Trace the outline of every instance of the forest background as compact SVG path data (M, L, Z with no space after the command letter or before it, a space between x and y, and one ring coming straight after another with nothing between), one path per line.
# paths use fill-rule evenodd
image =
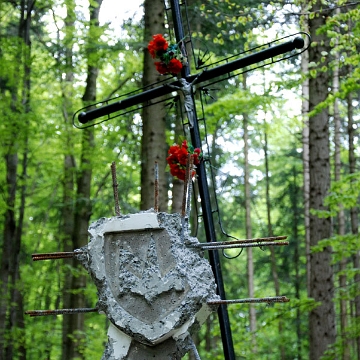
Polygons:
M219 240L226 240L228 234L240 238L288 235L289 246L227 253L222 260L227 299L284 295L291 299L290 303L271 305L233 305L228 307L237 359L360 359L360 277L358 227L359 170L358 157L360 12L358 2L335 1L271 1L187 0L187 10L195 52L194 59L207 64L214 62L299 31L311 33L312 45L302 55L227 79L196 92L197 107L202 117L201 130ZM181 106L167 102L132 112L96 126L80 130L73 127L72 114L83 106L131 92L165 78L158 75L146 49L152 34L161 33L173 40L170 20L165 21L164 3L160 0L144 0L144 18L130 17L120 24L99 23L103 0L89 2L36 0L0 1L0 148L2 160L0 164L0 261L0 359L101 359L109 323L104 316L96 314L31 318L24 315L25 310L94 307L97 300L95 288L85 271L72 260L32 262L31 253L74 250L86 244L89 223L101 217L111 217L114 213L110 163L117 162L120 204L124 215L153 207L154 160L159 161L161 186L161 211L179 212L181 182L170 176L165 161L168 147L183 136ZM202 359L223 359L219 326L214 313L194 338ZM201 211L194 200L192 229L201 241L207 240L195 210Z

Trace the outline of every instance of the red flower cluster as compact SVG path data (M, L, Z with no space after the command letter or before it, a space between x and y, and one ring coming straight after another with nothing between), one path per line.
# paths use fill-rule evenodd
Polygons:
M167 63L161 61L159 62L155 62L156 70L162 75L170 73L174 75L178 74L181 71L182 67L182 63L178 60L174 58L170 60L168 64L165 64Z
M161 74L170 74L177 75L181 70L183 65L181 61L176 58L179 54L181 58L182 56L177 45L171 45L170 47L168 43L161 34L156 34L158 35L153 35L153 40L148 43L148 49L153 59L157 58L161 61L155 62L156 70Z
M168 151L169 156L166 159L170 167L170 173L174 176L181 180L185 180L185 174L188 155L190 153L194 160L194 165L198 165L202 156L201 149L199 148L194 148L188 145L186 140L184 140L181 145L178 144L172 145ZM195 176L195 171L193 171L192 176Z
M153 40L149 42L148 47L148 49L153 59L154 58L161 58L164 52L165 53L168 48L168 43L163 37L161 34L156 34L158 35L153 35Z

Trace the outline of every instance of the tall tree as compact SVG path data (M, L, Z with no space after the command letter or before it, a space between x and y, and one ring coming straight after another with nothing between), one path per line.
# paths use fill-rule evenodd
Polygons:
M94 127L84 129L82 134L81 151L80 161L76 176L76 194L74 214L74 226L72 234L72 245L75 250L87 244L88 240L88 230L90 217L92 212L91 197L92 162L94 143ZM89 4L89 28L87 36L86 58L87 62L87 75L85 91L82 99L85 105L91 104L96 101L96 88L99 69L99 57L96 52L97 46L101 33L99 30L99 16L102 0L97 0ZM81 313L69 318L69 323L64 325L68 333L65 342L63 342L63 358L72 359L84 359L84 329L84 314ZM69 307L74 309L85 307L85 300L86 277L82 272L78 263L74 260L71 266L78 271L72 271L71 279L67 279L71 285L71 290L69 300Z
M306 282L308 295L310 294L310 221L310 206L309 202L310 194L310 181L309 158L309 120L308 116L309 108L309 79L307 75L309 70L309 56L307 51L301 54L301 70L302 74L306 74L303 80L301 89L302 93L302 104L301 111L303 120L302 141L303 169L303 177L304 189L303 193L304 211L305 239L306 256L307 278ZM307 33L309 32L308 20L307 17L303 16L300 21L302 26ZM308 10L306 5L302 4L302 8L304 12Z
M248 126L249 118L248 114L244 111L243 117L244 151L244 175L245 197L245 214L246 218L245 222L246 226L246 237L250 239L252 236L251 213L251 200L250 181L249 158L249 145ZM250 246L247 250L247 266L248 288L248 294L250 298L254 298L254 267L253 252ZM256 341L256 315L255 308L254 304L249 304L249 314L250 330L252 334L252 350L255 354L257 350ZM243 88L245 92L247 89L247 75L246 72L243 76Z
M321 1L316 1L312 6L309 21L309 28L313 43L309 50L309 62L323 65L324 71L319 68L315 75L309 78L309 110L311 114L309 121L309 156L310 184L310 209L315 210L325 210L324 201L330 186L330 158L329 135L329 119L328 108L318 109L316 107L327 99L329 82L328 57L325 57L325 63L322 63L324 55L329 53L329 41L324 33L319 33L318 29L325 25L326 19L322 14L323 8ZM324 247L322 252L310 253L310 296L319 303L309 314L310 360L319 360L329 346L335 342L336 333L335 324L335 312L333 300L334 290L333 271L331 263L331 247ZM310 219L310 246L316 246L320 240L331 237L331 217L322 218L311 212Z
M355 174L356 172L355 140L355 134L353 114L354 111L353 106L353 96L350 92L347 97L347 111L348 121L347 128L349 148L349 170L350 174ZM360 274L356 271L354 278L357 290L356 292L354 304L355 306L355 323L360 321ZM351 233L357 236L358 232L358 208L355 206L350 209L350 217ZM357 250L353 257L353 264L355 269L360 269L360 250ZM360 337L358 333L356 337L357 356L357 360L360 360Z
M22 243L24 218L26 199L26 191L28 160L30 97L31 85L30 81L31 65L31 50L30 31L32 23L32 15L35 3L29 0L19 2L19 7L13 7L19 10L17 35L12 38L16 52L14 59L18 61L14 72L9 71L6 81L11 92L10 108L5 117L8 127L3 134L3 145L6 150L4 154L6 171L6 208L4 220L1 267L1 273L0 332L0 359L9 360L18 355L20 359L26 359L26 350L24 343L23 295L21 291L20 280L20 254ZM19 81L15 78L11 78L11 73L17 77L19 73L22 74ZM19 334L18 338L10 335L15 332Z
M350 344L348 340L347 331L348 321L346 293L346 275L345 273L347 260L344 256L339 263L339 269L340 273L339 277L340 293L340 327L342 343L342 360L350 360ZM341 121L339 107L339 99L335 96L333 107L334 133L334 167L335 181L340 181L342 168L341 165ZM333 93L336 94L339 92L339 68L340 54L336 51L334 62L332 81L333 83ZM337 233L341 236L345 235L345 215L343 205L339 203L339 211L337 215ZM340 9L336 9L336 13L340 13ZM336 47L338 46L338 42L336 39Z
M141 165L141 209L146 210L154 206L154 165L157 160L160 174L165 173L166 161L166 113L163 103L151 104L143 109L142 120L143 121L142 130ZM145 0L144 5L144 44L149 42L154 34L164 34L165 30L164 17L164 4L162 0ZM143 87L149 86L159 81L160 76L155 69L154 62L145 45L144 50ZM167 210L167 190L166 179L160 176L159 183L160 196L159 201L159 208L162 212Z
M64 32L65 30L64 45L64 57L60 53L58 58L65 58L65 79L61 80L62 94L63 99L62 112L64 120L64 150L65 148L63 171L64 171L63 180L63 201L61 225L60 232L62 235L63 251L73 251L72 236L74 229L74 205L75 183L75 171L76 165L73 150L74 148L72 132L71 119L74 79L74 65L73 63L74 53L73 49L75 24L76 17L75 12L75 2L70 0L66 2L66 8L67 14L64 23L65 23ZM71 341L69 334L71 330L71 317L64 317L62 325L62 360L66 360L70 358ZM71 278L71 268L73 261L71 259L63 261L69 266L64 267L63 304L64 308L70 308L71 292L71 281L67 281ZM60 39L60 33L57 38ZM60 74L59 78L63 78Z

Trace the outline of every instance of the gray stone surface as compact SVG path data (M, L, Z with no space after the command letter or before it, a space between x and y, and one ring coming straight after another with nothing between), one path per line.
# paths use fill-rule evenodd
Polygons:
M141 360L157 358L161 360L180 359L191 348L190 334L200 326L214 308L210 308L206 303L209 299L217 299L215 283L210 265L199 250L186 246L199 240L188 236L187 229L182 228L180 214L157 213L150 211L131 215L100 219L92 224L89 229L90 237L89 243L77 257L90 274L98 290L98 309L106 315L112 323L108 335L109 341L102 360L132 359Z

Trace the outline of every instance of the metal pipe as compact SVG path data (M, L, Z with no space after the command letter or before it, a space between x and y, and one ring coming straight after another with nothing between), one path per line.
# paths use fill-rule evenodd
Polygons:
M216 67L194 75L189 75L188 65L183 67L184 76L189 83L197 77L195 84L199 83L227 74L231 72L257 63L296 49L300 49L304 47L304 39L297 37L292 40L279 45L271 46L268 48L258 52ZM132 106L147 102L151 100L171 93L174 90L165 83L164 85L150 89L134 95L128 98L104 106L79 113L78 118L80 123L85 124L100 117L109 115L109 114L126 109ZM177 81L176 81L169 84L177 87L182 85ZM176 27L175 19L174 21L174 26ZM175 0L171 0L172 4Z

